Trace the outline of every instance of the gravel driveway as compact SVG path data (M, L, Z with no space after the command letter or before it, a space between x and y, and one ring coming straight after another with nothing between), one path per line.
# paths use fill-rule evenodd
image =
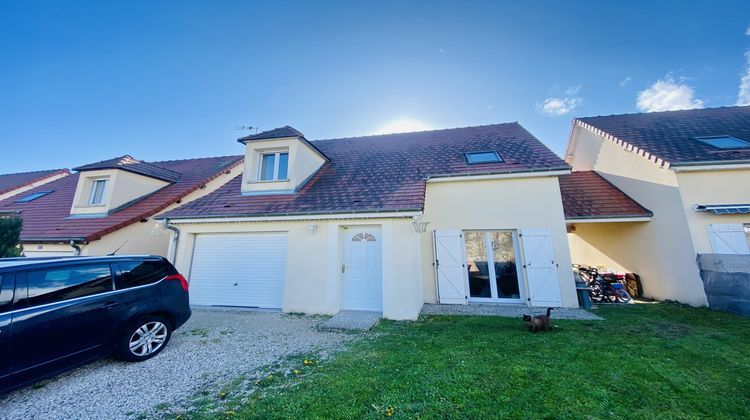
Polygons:
M15 391L0 398L0 419L123 418L152 409L155 405L179 403L199 390L216 388L235 377L273 363L286 356L313 351L324 353L341 348L352 336L345 333L316 330L321 318L285 315L277 312L194 310L191 319L173 334L171 341L162 353L154 358L141 363L127 363L109 359L93 363L39 384Z

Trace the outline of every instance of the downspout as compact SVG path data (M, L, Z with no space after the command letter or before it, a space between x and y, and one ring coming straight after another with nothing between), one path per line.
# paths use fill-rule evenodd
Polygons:
M76 241L71 239L69 244L74 250L74 256L80 256L81 252L81 250L80 246L74 242Z
M175 264L176 260L177 247L180 234L180 230L176 227L169 224L169 219L164 219L163 224L164 228L171 230L174 233L172 237L172 242L170 250L170 254L168 257L169 261L173 264Z

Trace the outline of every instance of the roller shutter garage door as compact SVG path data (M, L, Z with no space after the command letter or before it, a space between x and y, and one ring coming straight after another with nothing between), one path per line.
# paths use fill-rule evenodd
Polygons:
M255 234L200 234L196 236L190 276L190 294L191 304L198 305L274 308L282 308L287 248L287 235L276 233L259 233Z

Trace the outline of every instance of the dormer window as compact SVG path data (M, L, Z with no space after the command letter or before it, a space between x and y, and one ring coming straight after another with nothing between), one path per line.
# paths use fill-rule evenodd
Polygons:
M107 183L107 179L96 179L92 181L89 197L88 205L92 206L103 205L104 203L104 195Z
M283 181L288 179L288 159L289 155L288 151L278 151L276 152L264 152L260 154L259 176L259 180L264 181Z

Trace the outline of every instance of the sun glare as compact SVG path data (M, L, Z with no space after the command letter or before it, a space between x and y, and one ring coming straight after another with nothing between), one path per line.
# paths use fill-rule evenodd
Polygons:
M412 119L405 118L392 121L386 124L377 130L375 134L386 134L408 132L418 131L422 131L431 129L428 125L420 121Z

